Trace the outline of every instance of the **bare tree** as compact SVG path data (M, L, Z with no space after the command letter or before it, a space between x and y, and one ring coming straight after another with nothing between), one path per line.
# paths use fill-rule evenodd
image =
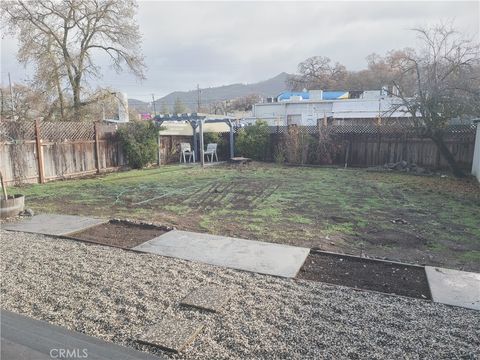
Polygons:
M394 65L399 71L399 76L393 81L397 91L393 94L400 99L400 107L411 116L412 120L420 135L431 139L437 146L440 152L447 162L455 176L463 177L464 173L455 160L444 139L446 129L453 119L476 117L480 116L480 59L479 44L464 38L451 27L442 24L431 28L424 28L414 29L422 43L422 48L418 51L411 50L404 52L403 56L398 57Z
M315 56L305 60L298 65L298 69L299 75L294 75L287 80L288 85L293 89L300 90L303 88L312 89L330 89L334 90L343 86L348 74L345 66L339 63L332 64L330 59L327 57Z
M16 120L21 121L28 120L32 120L41 116L45 117L49 117L48 103L48 99L45 93L21 84L14 84L12 88L13 99L7 88L0 88L0 119L5 120ZM11 104L13 100L15 105L13 113Z
M72 94L75 118L79 121L82 107L89 102L82 95L88 77L98 77L100 69L95 60L96 53L108 56L113 67L119 72L125 67L138 77L143 78L144 63L139 46L141 38L138 27L134 19L137 4L132 0L71 0L55 1L51 0L27 1L16 0L1 2L1 12L2 24L18 35L20 47L19 58L24 63L32 62L36 64L37 73L43 69L42 62L49 61L53 68L51 74L63 109L63 80Z

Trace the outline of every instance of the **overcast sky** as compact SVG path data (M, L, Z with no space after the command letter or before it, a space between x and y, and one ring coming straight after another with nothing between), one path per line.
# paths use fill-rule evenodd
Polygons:
M127 93L129 97L149 101L153 92L157 98L176 90L190 90L195 88L198 82L202 88L236 83L250 83L268 79L283 71L294 73L299 62L311 56L322 55L344 64L350 69L360 69L366 66L365 57L372 52L382 54L391 49L416 45L415 35L408 29L454 19L455 26L468 35L479 38L480 20L479 1L464 2L426 1L408 2L404 1L344 2L179 2L139 1L138 20L143 39L143 51L148 69L146 73L147 79L140 83L127 73L118 75L106 66L103 78L97 81L99 86L109 86ZM9 82L6 73L10 72L15 83L28 79L29 71L16 62L16 39L3 37L1 45L1 76L3 85Z

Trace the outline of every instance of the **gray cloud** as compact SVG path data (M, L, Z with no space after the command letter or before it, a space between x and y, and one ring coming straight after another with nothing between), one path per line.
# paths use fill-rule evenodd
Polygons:
M479 3L475 1L467 2L428 1L408 2L377 1L367 2L171 2L139 1L138 20L143 37L143 50L148 68L146 81L140 83L128 74L117 75L107 67L98 85L115 87L127 92L132 97L148 100L153 92L159 97L171 91L193 89L197 83L202 87L223 85L235 82L256 82L275 75L283 71L294 72L298 63L308 57L316 55L328 56L352 69L362 69L365 65L365 57L372 52L383 53L391 49L416 45L415 35L408 29L454 19L460 30L478 38L479 30ZM15 78L24 79L27 73L15 62L15 41L4 39L2 43L2 83L8 70Z

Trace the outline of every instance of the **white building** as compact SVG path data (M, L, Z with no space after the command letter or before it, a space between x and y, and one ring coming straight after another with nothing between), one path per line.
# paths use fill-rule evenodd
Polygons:
M316 126L318 121L322 121L326 118L332 124L376 122L380 117L383 121L387 119L404 119L411 116L400 107L398 99L384 95L382 90L374 91L357 92L354 99L349 98L349 92L323 92L319 90L314 91L297 93L282 93L275 99L269 99L269 102L255 104L252 110L253 116L247 122L253 122L260 119L267 121L270 126L281 126L293 124L307 126Z

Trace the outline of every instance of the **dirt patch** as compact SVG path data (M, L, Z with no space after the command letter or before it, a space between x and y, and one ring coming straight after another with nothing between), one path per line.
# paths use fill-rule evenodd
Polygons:
M86 241L95 243L105 245L130 249L169 231L170 229L153 225L139 223L135 223L123 221L110 221L110 222L92 227L86 230L69 235L68 237L78 240Z
M357 258L338 254L331 254L322 252L312 251L306 260L297 277L303 279L311 280L363 289L395 294L423 299L431 299L431 297L424 268L420 267L400 264L369 259Z
M401 248L420 248L426 245L427 243L426 239L425 239L419 235L414 234L405 230L399 229L397 230L379 230L369 231L361 235L362 239L374 245L387 246L393 246Z

